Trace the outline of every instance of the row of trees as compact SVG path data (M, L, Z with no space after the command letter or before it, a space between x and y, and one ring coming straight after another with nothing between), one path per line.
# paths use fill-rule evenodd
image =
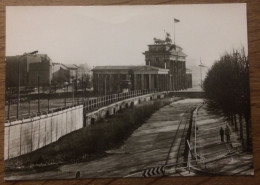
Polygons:
M203 84L203 88L205 92L208 105L209 105L210 109L222 114L231 122L234 127L236 131L240 131L240 137L243 148L247 150L251 150L252 148L251 138L250 113L250 105L249 82L249 65L247 55L246 57L245 52L243 49L239 52L234 50L232 53L227 53L222 56L219 61L216 61L207 74ZM246 131L246 136L244 136L244 128Z

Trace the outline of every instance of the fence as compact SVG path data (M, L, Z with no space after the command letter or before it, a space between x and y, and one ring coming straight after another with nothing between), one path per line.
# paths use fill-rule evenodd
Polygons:
M94 98L92 99L88 99L85 101L84 102L84 107L86 108L86 112L90 112L99 108L113 103L116 102L120 101L134 97L140 96L142 95L149 94L157 92L160 92L156 89L150 89L146 90L142 90L132 91L124 93L115 94L99 97Z
M51 94L45 94L40 96L43 98L35 99L31 100L30 96L25 96L22 102L21 100L19 104L14 104L10 103L15 100L9 100L6 103L6 122L9 122L17 120L25 119L29 118L48 114L67 109L76 106L80 105L84 105L85 111L88 112L115 102L130 98L160 91L159 89L149 89L145 90L141 90L131 91L123 93L113 94L104 96L94 97L86 97L83 93L81 97L70 97L62 95L56 97Z
M82 128L84 125L84 117L87 112L91 112L102 107L116 102L135 97L158 92L158 90L140 90L136 91L132 91L124 93L115 94L104 96L92 98L82 98L72 102L72 104L58 108L40 112L30 113L25 116L28 116L20 120L11 121L9 120L5 125L5 145L4 158L5 160L29 153L40 148L58 140L61 137L75 130Z

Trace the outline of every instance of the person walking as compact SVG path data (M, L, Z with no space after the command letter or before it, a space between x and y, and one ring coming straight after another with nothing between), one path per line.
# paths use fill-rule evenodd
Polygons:
M220 133L221 141L222 142L224 142L224 130L221 126L219 133Z
M228 144L230 142L230 138L231 132L227 124L225 130L226 140Z

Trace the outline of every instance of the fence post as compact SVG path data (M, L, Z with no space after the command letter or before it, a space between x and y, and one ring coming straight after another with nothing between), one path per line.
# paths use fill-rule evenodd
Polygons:
M33 151L33 121L31 123L30 125L31 125L30 130L31 130L31 152ZM52 133L51 136L52 136ZM51 124L52 125L52 123ZM32 119L33 120L33 119Z
M28 111L30 117L30 96L28 96Z
M88 112L88 107L89 103L88 105L88 99L86 100L85 98L84 100L86 107L86 112Z
M86 127L86 105L85 101L82 101L83 105L83 127Z
M50 92L48 95L48 114L49 112L49 100Z
M65 109L66 107L66 95L65 93L64 105L65 103Z
M83 91L82 89L82 95L81 93L82 97L82 101L81 99L82 103L83 104L84 104L84 100ZM83 84L82 87L83 89Z
M40 77L38 74L38 113L40 113L40 83L39 85L40 81Z
M10 96L8 96L8 112L7 116L8 114L7 118L9 121L10 115ZM8 147L9 147L9 146L8 145Z

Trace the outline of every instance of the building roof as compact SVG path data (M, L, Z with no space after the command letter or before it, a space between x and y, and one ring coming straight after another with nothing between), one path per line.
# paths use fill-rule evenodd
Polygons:
M171 55L180 56L186 57L187 56L183 51L182 52L183 48L177 45L171 44L152 44L147 46L157 47L156 46L160 47L164 46L165 50L160 49L158 50L152 50L152 52L149 48L149 50L144 52L143 54L150 53L164 53L164 54L166 53Z
M163 69L164 71L164 68L160 68L152 66L146 65L140 65L136 66L97 66L92 69L93 71L98 70L159 70ZM165 70L167 70L166 68Z
M92 71L99 70L129 70L134 68L138 66L97 66L93 68Z
M147 46L163 46L161 45L169 46L173 47L175 45L173 44L150 44ZM176 48L180 48L182 51L183 48L176 44L175 43Z
M172 55L179 56L181 56L186 57L187 55L185 53L180 50L181 51L172 50L170 51Z
M153 70L160 71L158 70L163 71L170 71L168 69L156 67L154 66L145 65L143 66L137 66L134 68L132 69L135 71L140 71Z
M91 70L94 71L107 71L111 70L114 71L118 71L127 70L125 71L132 70L134 72L141 72L154 71L159 72L168 73L169 69L160 68L152 66L145 65L141 65L139 66L97 66Z
M75 70L79 68L77 65L73 64L60 64L62 65L68 69L75 69Z

